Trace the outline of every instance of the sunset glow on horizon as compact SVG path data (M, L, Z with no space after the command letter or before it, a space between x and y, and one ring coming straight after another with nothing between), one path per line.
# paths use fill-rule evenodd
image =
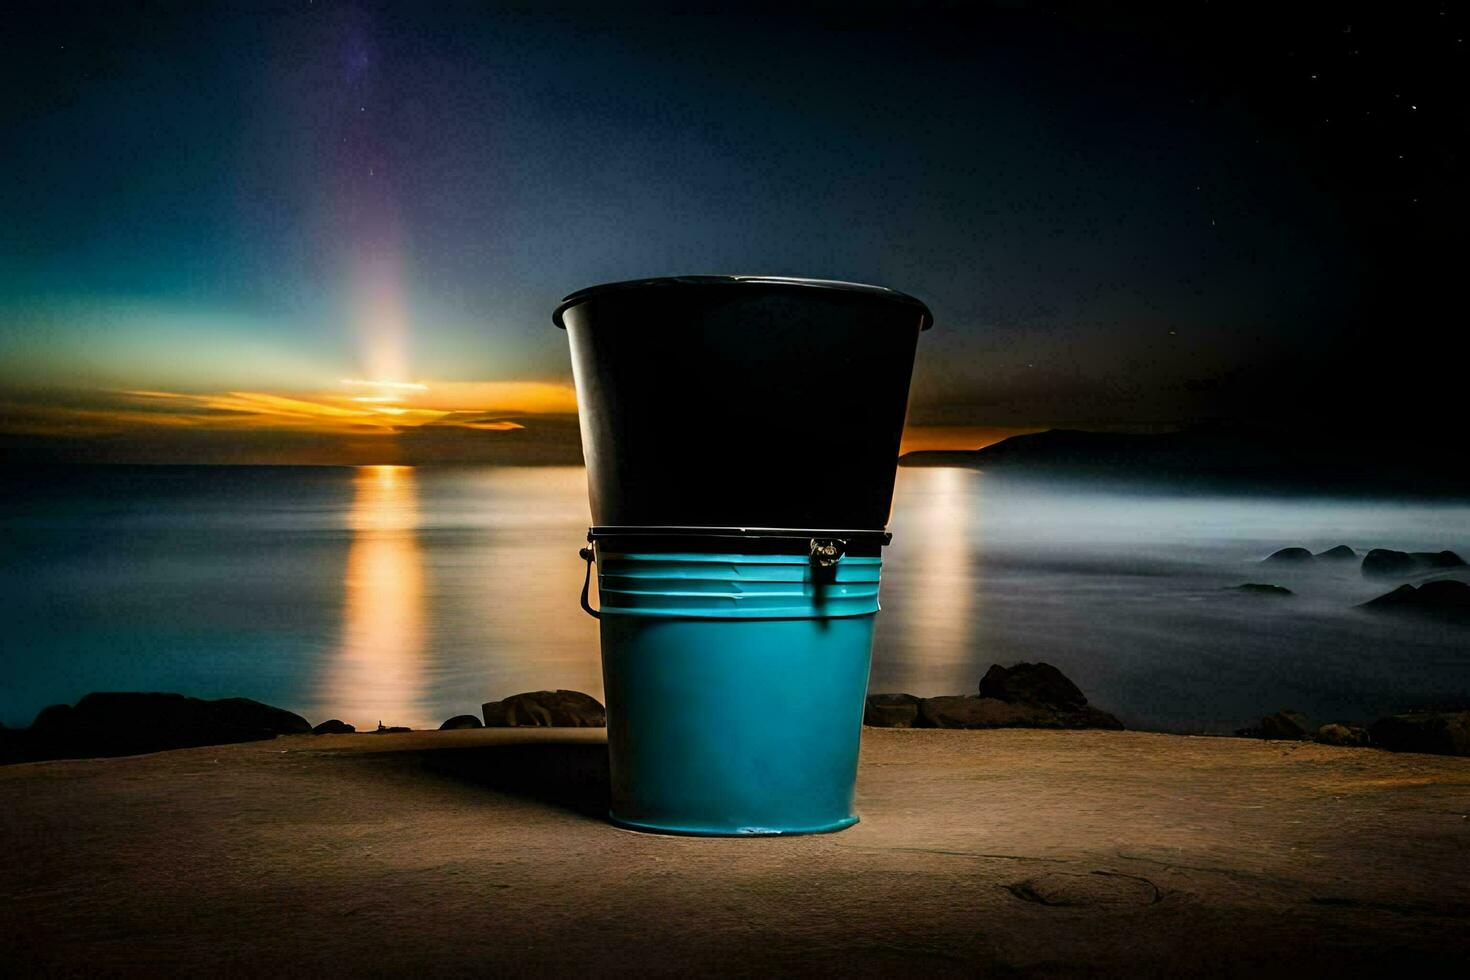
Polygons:
M568 385L546 382L446 382L439 385L395 383L395 395L365 398L337 391L290 393L250 391L194 392L139 389L97 392L91 397L103 405L54 403L27 407L13 406L0 429L7 432L87 435L143 427L217 429L221 430L299 428L320 432L377 432L385 435L421 425L436 424L502 431L521 426L484 417L501 414L575 414L575 391Z
M318 461L361 464L366 460L401 460L393 446L396 439L431 432L444 436L457 432L471 441L534 429L540 419L560 425L560 442L543 461L577 462L579 454L575 428L577 398L571 383L550 381L414 381L343 378L314 390L231 390L207 391L140 388L46 391L44 399L0 401L0 435L82 445L91 441L142 438L153 442L186 439L196 453L199 439L213 440L223 451L233 439L316 439ZM910 424L904 431L900 452L979 449L1015 435L1038 431L1038 427L989 427ZM474 452L463 452L460 443L444 443L432 456L437 461L478 458ZM242 458L251 461L276 460L268 442ZM358 449L345 455L319 442L324 439L353 443ZM168 461L167 450L150 450L149 461ZM289 453L283 459L302 461L300 454Z

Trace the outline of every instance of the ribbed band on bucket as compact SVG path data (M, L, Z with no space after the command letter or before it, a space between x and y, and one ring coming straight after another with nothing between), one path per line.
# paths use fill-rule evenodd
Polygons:
M600 544L596 552L601 614L695 618L789 618L814 619L868 615L879 611L878 594L882 560L878 557L847 556L835 565L824 568L799 555L667 552L635 553L605 550Z

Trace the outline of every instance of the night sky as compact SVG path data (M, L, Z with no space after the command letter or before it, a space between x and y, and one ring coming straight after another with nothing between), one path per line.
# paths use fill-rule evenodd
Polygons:
M566 339L548 320L561 295L592 283L657 275L737 272L871 281L920 296L936 313L916 370L910 445L974 445L997 432L1042 426L1157 427L1225 420L1317 433L1435 439L1456 433L1463 415L1466 228L1466 10L1448 4L1168 5L1147 12L1114 5L773 6L739 16L682 9L467 5L237 4L225 12L169 3L12 6L0 48L0 451L17 458L336 462L565 458L577 446Z

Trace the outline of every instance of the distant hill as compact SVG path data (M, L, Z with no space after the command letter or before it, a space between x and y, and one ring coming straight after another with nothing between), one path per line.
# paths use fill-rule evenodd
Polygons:
M974 451L922 451L902 455L900 466L968 467L996 473L1051 478L1084 478L1101 482L1164 484L1178 487L1252 489L1338 493L1387 493L1432 496L1470 496L1470 463L1458 447L1435 447L1412 442L1377 441L1365 442L1298 436L1273 431L1211 426L1159 434L1110 433L1063 429L1016 436Z

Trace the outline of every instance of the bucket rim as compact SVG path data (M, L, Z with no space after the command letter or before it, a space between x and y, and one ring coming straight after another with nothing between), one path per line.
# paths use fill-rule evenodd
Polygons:
M685 526L625 526L593 526L588 528L587 541L597 547L622 545L634 551L646 550L651 547L661 551L707 551L713 549L718 552L811 555L813 541L841 541L843 553L853 555L875 555L892 541L892 533L882 529L805 529Z
M887 544L891 543L892 533L884 529L815 529L797 528L686 526L659 525L654 526L614 525L595 525L588 528L587 538L589 542L608 538L629 536L654 537L744 538L749 539L768 538L798 538L802 539L839 537L850 540Z
M795 277L751 275L688 275L686 276L658 277L610 282L582 288L565 296L552 315L552 322L557 328L565 329L563 318L565 311L598 295L642 288L678 286L770 286L858 293L915 307L920 314L920 332L933 326L933 314L925 303L913 296L887 287L845 281Z

